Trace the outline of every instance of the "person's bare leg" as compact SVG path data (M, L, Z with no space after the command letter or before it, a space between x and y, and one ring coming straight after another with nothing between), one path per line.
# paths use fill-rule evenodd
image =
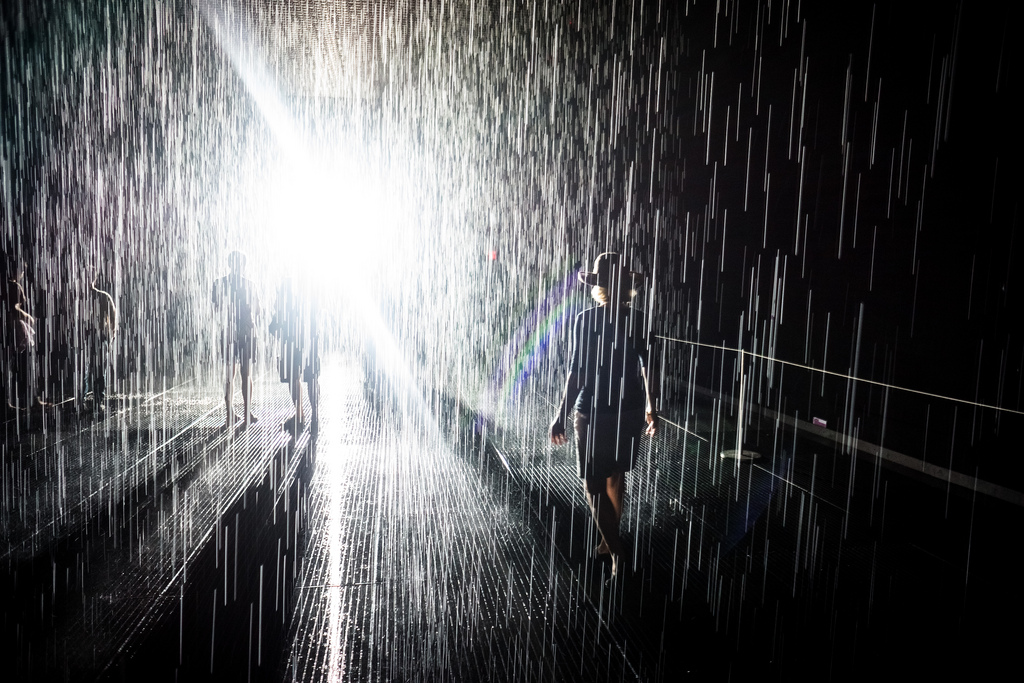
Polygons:
M314 433L318 430L319 423L318 412L319 387L317 377L313 376L307 383L307 390L311 407L311 427Z
M233 361L230 361L226 367L225 394L226 417L225 424L225 429L230 429L234 423L234 418L232 402L233 402L233 381L235 370Z
M615 567L613 574L617 573L618 566L618 562L621 558L621 536L619 536L619 530L623 511L624 501L624 473L620 472L616 472L607 478L607 493L609 501L614 511L614 521L615 533L619 538L620 552L612 556Z
M598 504L597 495L591 493L590 482L595 480L584 479L582 482L586 500L596 524L598 519L598 513L596 505ZM598 522L600 541L595 551L598 555L609 553L608 545Z
M618 519L608 493L609 484L606 478L586 478L584 482L584 486L593 517L603 538L602 544L606 547L612 558L612 574L616 576L618 569L618 561L621 554L621 546L618 527Z
M301 379L297 376L293 376L290 383L291 395L293 401L295 413L295 421L297 427L305 422L301 388Z
M243 359L240 363L241 388L243 401L244 426L248 427L253 420L250 410L250 403L252 384L251 385L250 366L249 359Z
M616 472L607 478L607 493L615 512L616 522L620 521L622 516L624 487L624 474L620 472Z
M606 491L608 499L615 513L615 518L617 523L621 521L622 512L623 490L624 477L622 473L616 472L606 479ZM603 537L600 543L594 551L598 554L608 554L610 550L605 539Z

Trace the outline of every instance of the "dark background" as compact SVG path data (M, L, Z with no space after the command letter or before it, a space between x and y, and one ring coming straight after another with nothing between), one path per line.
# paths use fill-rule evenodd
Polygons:
M352 2L284 8L271 3L228 3L221 19L250 38L289 110L311 131L328 115L361 132L374 154L400 166L399 146L427 168L408 191L424 224L411 226L409 258L388 265L413 279L404 289L389 273L367 291L407 327L399 335L422 371L457 364L478 386L492 372L502 344L568 268L610 248L626 251L636 267L650 273L658 330L670 337L750 350L789 361L949 397L1020 410L1023 339L1019 333L1018 155L1022 144L1011 99L1021 86L1019 47L1011 37L1020 13L1009 3L871 4L730 2L577 4L498 2L430 6ZM94 263L124 312L118 368L124 386L148 386L162 377L202 373L208 352L203 308L226 251L242 243L265 263L258 231L266 211L255 201L237 221L231 198L259 193L258 171L278 157L278 142L200 6L184 2L59 3L7 2L2 12L2 206L4 252L30 266L25 285L44 324L38 351L54 360L40 371L56 398L70 392L64 360L74 344L74 300L87 268ZM1013 439L1021 416L894 390L860 387L848 425L849 383L793 367L759 403L805 419L820 417L836 428L1019 490L1023 474ZM692 378L688 352L669 344L667 398L680 402L687 380L722 389L721 363L703 361ZM319 56L344 43L341 75L325 91L308 85ZM438 291L436 306L422 310L422 288ZM463 342L453 358L447 334ZM347 84L355 74L363 80L358 94Z

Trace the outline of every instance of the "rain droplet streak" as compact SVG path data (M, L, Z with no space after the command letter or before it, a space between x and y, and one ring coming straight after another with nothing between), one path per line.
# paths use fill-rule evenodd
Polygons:
M4 658L17 676L100 676L158 653L184 679L232 670L256 678L287 668L293 680L579 680L802 672L813 678L878 662L893 633L919 633L922 662L948 650L948 633L971 633L965 658L991 633L987 604L1022 605L1019 588L996 595L998 538L1024 507L1024 475L1011 440L1023 425L1017 188L1008 169L1021 150L1014 97L1021 79L1006 31L1016 12L943 2L925 12L858 1L826 8L789 2L545 2L526 0L243 2L166 0L102 5L42 2L0 12L0 233L7 276L2 322L5 413L0 492ZM564 383L573 316L591 304L575 273L611 250L644 276L633 303L653 337L663 422L627 481L621 524L630 572L612 585L575 467L575 446L552 447L546 434ZM322 432L290 438L280 426L294 408L278 372L279 345L268 330L279 284L288 276L316 291L323 341ZM257 320L252 427L223 430L225 371L212 288L238 249L266 314ZM935 607L909 625L885 626L908 604ZM99 290L109 294L118 318L105 327Z

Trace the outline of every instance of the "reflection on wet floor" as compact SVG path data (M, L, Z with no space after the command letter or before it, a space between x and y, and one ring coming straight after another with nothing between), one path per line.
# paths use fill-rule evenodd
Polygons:
M348 414L348 420L325 429L317 446L319 466L312 484L310 543L299 583L294 638L288 658L289 680L669 680L751 676L773 671L790 678L844 677L836 672L871 672L887 662L924 658L916 665L927 670L950 663L942 651L958 643L956 667L995 646L965 633L966 623L989 635L985 604L991 597L983 579L964 592L964 609L951 613L928 601L939 591L963 590L967 567L960 551L974 535L973 571L988 574L999 551L991 533L1020 510L967 495L948 496L942 488L878 466L842 456L835 444L814 441L773 424L750 437L762 456L748 463L719 457L730 412L714 399L700 405L687 431L666 427L628 481L624 534L631 548L632 571L618 583L606 585L608 566L590 554L597 540L573 467L571 451L546 445L544 426L552 408L539 398L522 408L520 430L475 432L472 417L451 406L441 412L441 440L392 405L367 403L356 393L339 394L329 415Z
M324 413L333 416L317 442L318 467L311 486L309 545L298 587L295 636L287 664L294 680L462 680L555 678L565 680L605 670L607 657L601 656L600 667L584 654L587 637L604 653L612 643L600 633L600 618L579 593L578 578L559 564L555 546L539 543L523 513L524 501L510 499L520 493L478 453L466 458L472 438L472 421L453 414L441 432L457 438L426 440L433 430L415 426L416 420L388 420L392 406L372 406L350 390L325 396ZM571 629L593 632L579 640ZM338 390L352 381L333 383Z
M387 398L359 366L338 360L324 368L321 433L293 440L279 428L291 410L284 388L264 377L255 391L258 423L246 431L219 431L223 408L217 387L194 383L120 400L105 421L56 420L46 431L9 436L3 457L4 657L16 680L97 680L145 674L164 680L698 680L776 675L786 680L866 675L897 662L928 672L977 670L980 656L995 667L1009 643L990 618L996 605L1021 605L1020 588L1000 582L1005 531L1021 520L1019 507L909 475L765 420L745 441L762 456L747 462L719 457L729 438L730 411L714 398L696 402L689 416L672 413L627 482L623 535L630 548L630 572L609 585L607 563L591 555L597 539L574 469L572 450L548 445L544 428L552 407L539 395L522 401L514 429L486 422L440 392L420 402Z

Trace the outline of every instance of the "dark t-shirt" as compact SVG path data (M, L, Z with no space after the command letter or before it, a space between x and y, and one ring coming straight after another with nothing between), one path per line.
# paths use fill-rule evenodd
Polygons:
M588 415L617 414L621 411L642 410L646 407L646 393L641 369L648 366L650 340L642 311L626 307L601 306L588 309L578 314L574 323L570 371L576 372L583 387L575 402L575 410Z
M255 322L260 316L260 303L255 287L251 281L241 276L232 274L214 281L212 299L220 321L224 342L248 343L254 335Z

